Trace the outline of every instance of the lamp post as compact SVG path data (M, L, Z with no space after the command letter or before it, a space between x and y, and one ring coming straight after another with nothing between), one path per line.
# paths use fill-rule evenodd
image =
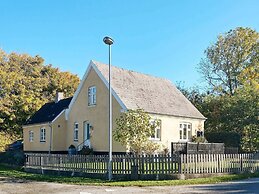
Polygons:
M106 36L105 38L104 36L103 42L108 45L109 45L109 154L108 171L108 179L111 180L112 178L112 100L111 83L111 46L113 43L114 42L112 38Z

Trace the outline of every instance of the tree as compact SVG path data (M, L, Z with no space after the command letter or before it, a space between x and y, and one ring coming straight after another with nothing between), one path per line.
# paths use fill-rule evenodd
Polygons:
M200 111L202 111L202 106L204 102L204 99L206 95L205 93L201 93L197 87L191 87L189 88L185 87L183 83L182 82L178 82L176 86L178 90L180 90L183 95Z
M41 72L45 79L47 79L48 84L45 87L43 92L45 97L51 97L55 96L56 92L56 91L60 91L64 92L65 97L68 97L73 95L79 83L79 78L69 72L62 72L57 68L52 67L52 65L46 65L48 66L44 66Z
M130 151L131 151L137 154L141 154L143 152L149 153L153 152L159 148L158 144L155 143L148 139L155 133L155 130L160 124L159 120L151 120L151 119L150 115L146 113L143 109L138 109L136 110L128 110L127 112L121 113L121 115L116 121L117 126L114 135L115 140L119 142L123 145L130 149Z
M212 132L213 131L232 131L236 132L242 136L244 127L251 124L256 124L259 128L258 122L259 92L255 91L252 87L243 87L242 88L238 88L233 96L229 95L223 95L219 96L209 95L204 98L204 102L201 106L203 115L208 118L206 122L206 131Z
M64 91L66 97L73 95L79 83L79 79L78 77L67 72L60 72L60 70L49 65L47 66L44 65L44 59L37 55L33 57L26 54L22 54L12 53L8 54L1 50L0 51L0 131L3 131L13 133L17 133L21 135L22 131L21 129L26 120L46 102L54 99L56 91Z
M258 125L252 124L250 124L246 126L245 125L244 132L241 142L241 147L243 151L248 152L255 152L259 150L259 136Z
M223 35L219 35L216 42L205 50L206 57L199 62L199 69L201 73L212 89L218 93L225 93L233 95L235 91L241 84L238 77L242 71L246 68L250 66L254 66L258 65L258 61L259 53L258 55L259 43L259 33L254 30L247 28L238 27L237 29L231 30Z
M247 28L239 27L222 35L219 35L216 43L206 49L205 52L206 57L199 63L199 69L211 89L207 95L202 97L202 101L198 102L200 111L207 117L205 133L208 132L216 132L220 133L225 132L234 132L239 134L242 140L240 147L245 151L258 150L258 132L259 125L258 121L259 105L259 33L254 30Z
M5 150L7 145L12 143L14 141L18 139L19 137L17 135L4 132L5 131L0 131L0 152L6 151Z

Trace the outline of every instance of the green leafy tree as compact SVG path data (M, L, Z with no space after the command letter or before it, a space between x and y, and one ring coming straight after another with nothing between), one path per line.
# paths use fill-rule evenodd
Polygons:
M259 68L259 33L252 29L240 27L218 36L217 42L207 48L205 52L206 57L199 63L199 69L207 82L210 88L209 94L202 97L202 101L198 101L198 105L199 109L207 119L205 126L205 132L216 132L220 133L225 132L234 132L239 134L242 140L240 148L245 151L252 151L258 150L257 142L259 123ZM254 140L249 141L250 137ZM253 137L251 136L251 132L253 132Z
M116 121L117 126L114 135L115 140L119 142L123 145L130 149L130 151L131 151L137 154L141 154L143 152L150 154L152 153L159 148L159 145L151 141L150 138L155 132L155 130L160 124L159 120L152 120L149 114L148 114L142 109L138 109L136 110L128 110L127 112L121 113L121 115Z
M202 59L199 65L199 69L201 73L209 85L212 90L221 93L225 93L233 95L235 91L240 85L238 77L243 70L249 66L255 66L258 61L259 35L259 33L254 30L247 28L238 27L237 29L231 30L223 35L219 35L217 41L212 45L205 50L206 58Z
M204 99L206 95L205 93L201 93L197 87L191 87L189 88L185 87L183 83L179 82L176 86L187 99L200 111L202 112L203 110L202 111L202 106L204 103Z
M259 101L258 97L259 93L254 90L254 88L248 87L243 87L236 90L235 96L227 95L215 96L211 95L206 97L203 104L202 103L203 114L208 118L206 122L206 131L212 132L231 131L236 132L242 136L243 134L244 127L253 124L257 125L259 129L258 123Z
M259 136L258 125L252 124L245 126L243 133L243 137L241 141L241 147L243 151L248 152L255 152L259 150Z

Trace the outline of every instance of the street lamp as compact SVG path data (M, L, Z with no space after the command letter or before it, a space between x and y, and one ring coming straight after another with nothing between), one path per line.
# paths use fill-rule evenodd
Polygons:
M108 176L109 182L112 178L112 101L111 84L111 46L113 43L114 42L113 39L107 36L105 38L104 36L103 42L108 45L109 45L109 154L108 171Z

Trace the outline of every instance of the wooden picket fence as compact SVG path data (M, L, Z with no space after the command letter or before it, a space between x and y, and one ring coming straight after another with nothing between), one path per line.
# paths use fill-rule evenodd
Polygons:
M34 154L30 154L26 154L25 168L32 168L49 169L63 171L71 171L89 173L106 173L108 168L108 159L109 159L107 155L70 155L48 154ZM169 174L178 173L179 158L180 157L176 155L172 156L168 155L150 155L146 156L126 155L113 155L112 166L112 170L113 174L131 174L133 169L135 171L137 166L138 174Z
M206 174L215 173L238 173L248 171L255 171L259 170L259 154L187 154L183 155L148 155L144 156L126 155L113 155L112 166L112 173L119 175L128 175L133 173L133 171L139 175L154 175L159 174L163 175L178 174L201 174L208 173ZM88 173L104 174L107 173L108 165L108 155L70 155L48 154L34 154L30 153L26 155L25 168L46 169L50 170L79 172Z
M192 154L188 155L181 155L180 160L181 166L180 164L181 170L180 168L179 173L186 174L195 174L208 173L206 174L215 173L233 173L250 172L254 172L258 170L259 170L259 154L199 154L193 155L195 154Z

